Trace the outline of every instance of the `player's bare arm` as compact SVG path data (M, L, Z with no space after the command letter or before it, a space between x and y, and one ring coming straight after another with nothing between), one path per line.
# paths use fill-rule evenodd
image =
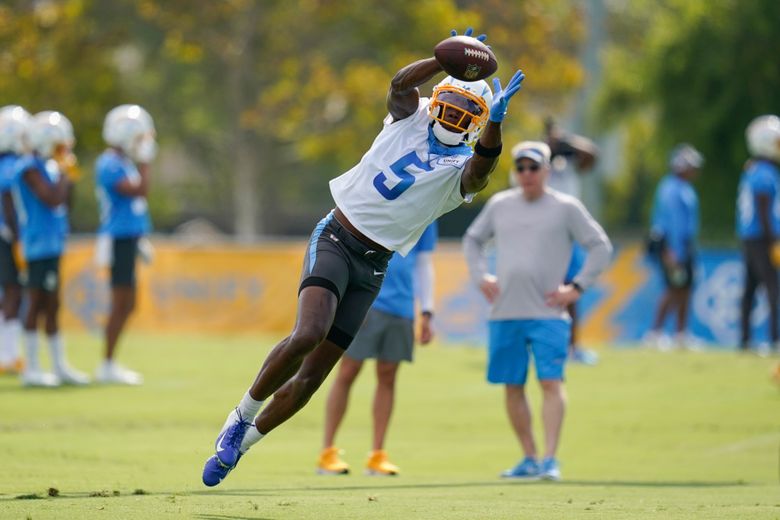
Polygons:
M61 176L56 184L50 184L43 178L43 174L35 169L30 169L23 174L23 178L33 192L43 203L52 208L57 206L66 202L68 197L70 181L65 176Z
M406 66L399 70L392 79L386 102L389 113L393 116L395 122L406 118L415 113L418 107L420 96L418 87L428 81L443 70L434 57L420 60Z
M129 178L125 178L116 184L115 187L116 191L123 195L130 197L142 196L144 197L148 194L149 180L149 168L148 164L139 164L137 167L139 174L139 180L130 180Z
M502 89L499 78L493 78L494 95L489 115L489 120L474 148L474 154L465 166L461 181L461 194L480 192L487 184L490 173L495 169L502 147L501 124L506 114L509 101L520 89L525 76L519 69L510 80L505 89Z

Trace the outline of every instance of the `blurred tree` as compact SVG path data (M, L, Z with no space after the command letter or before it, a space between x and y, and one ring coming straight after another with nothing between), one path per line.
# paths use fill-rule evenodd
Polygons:
M355 163L380 129L387 87L392 74L404 64L432 54L433 44L448 35L450 28L464 29L470 25L487 33L502 62L500 77L505 83L517 66L527 67L527 97L542 106L557 103L583 76L573 56L581 29L576 12L563 0L552 2L531 1L508 5L495 0L489 2L436 0L424 3L401 0L391 3L375 0L331 2L309 1L260 3L238 0L207 4L194 12L190 1L175 0L164 3L136 0L135 5L143 20L160 31L159 36L146 40L147 69L158 71L150 85L160 109L182 126L178 129L188 150L221 176L232 180L232 195L221 200L234 210L235 232L246 239L260 232L280 231L286 219L279 217L300 214L302 205L309 205L317 215L330 205L326 182ZM519 107L513 121L515 135L525 120ZM541 132L541 116L534 126L534 134ZM226 185L213 183L217 193Z
M775 0L723 0L716 2L704 0L638 0L631 2L610 2L613 12L611 32L614 43L605 56L606 80L597 109L605 125L624 125L632 135L627 141L625 172L613 185L612 224L645 225L653 190L648 188L665 172L667 152L676 142L689 141L705 153L707 162L697 186L701 196L703 232L709 237L724 238L733 236L734 202L739 173L747 155L743 131L751 118L764 113L777 113L780 106L780 70L770 50L780 48L780 32L775 27L780 15L780 3ZM640 200L644 211L640 214L634 210Z
M500 61L499 76L504 84L516 68L523 67L529 78L505 127L507 147L522 138L540 136L543 116L559 108L569 91L581 81L583 73L574 56L583 30L577 3L566 0L527 0L520 2L461 0L410 1L348 0L329 2L318 0L224 0L217 2L134 0L16 0L0 8L0 92L5 102L22 104L33 110L58 107L74 121L81 154L88 159L101 150L100 131L104 114L115 104L133 102L146 106L154 116L163 148L150 201L156 225L168 228L185 214L208 214L247 240L258 234L306 230L331 204L326 182L355 164L380 129L385 112L385 95L392 75L404 64L431 55L433 46L454 28L461 32L469 25L486 34ZM82 229L93 229L96 218L90 177L79 188L84 198ZM504 188L506 177L501 173L490 189ZM505 153L498 172L508 171L510 161ZM429 96L430 85L421 90Z
M134 96L128 96L117 70L113 50L125 42L128 37L117 11L121 6L108 6L96 0L15 0L0 5L0 105L17 104L34 113L44 110L59 110L72 121L77 141L76 152L80 158L83 177L77 184L71 219L76 231L91 231L97 228L98 215L91 161L104 146L101 136L103 118L109 109L119 103L135 101ZM152 192L150 203L153 213L163 217L176 207L164 191Z

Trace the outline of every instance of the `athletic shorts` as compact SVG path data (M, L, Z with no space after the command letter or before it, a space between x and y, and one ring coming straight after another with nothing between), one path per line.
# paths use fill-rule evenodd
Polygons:
M346 350L359 330L369 309L381 287L392 252L374 250L353 235L339 223L332 212L319 222L311 236L304 260L299 292L309 286L318 286L329 290L335 294L338 299L338 305L332 326L327 336L328 340Z
M13 248L12 244L0 237L0 286L19 285L19 272L13 252Z
M136 281L135 268L138 249L138 237L127 237L125 238L114 238L112 244L111 287L135 287Z
M402 361L412 362L413 358L414 332L412 319L392 315L372 308L368 312L365 321L346 352L347 355L356 360L376 359L382 361L398 363Z
M57 292L59 285L59 270L60 256L44 259L28 261L28 273L26 287L30 289L40 289L52 293Z
M571 320L557 319L521 319L519 320L489 320L489 338L487 380L492 383L503 384L524 385L527 379L530 355L533 355L538 380L563 380L571 330Z
M564 284L568 284L572 282L583 266L587 255L587 251L577 243L574 242L570 262L564 280Z

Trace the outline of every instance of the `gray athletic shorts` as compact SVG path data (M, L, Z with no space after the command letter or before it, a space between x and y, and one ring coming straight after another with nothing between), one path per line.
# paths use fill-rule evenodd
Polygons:
M400 363L402 361L412 362L413 358L413 347L414 341L413 320L388 314L372 308L368 313L365 321L345 354L356 360L376 359L383 361Z

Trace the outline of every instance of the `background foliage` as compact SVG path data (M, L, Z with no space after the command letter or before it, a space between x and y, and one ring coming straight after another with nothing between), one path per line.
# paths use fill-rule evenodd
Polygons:
M75 123L80 157L87 173L101 148L100 131L103 115L118 103L135 102L146 106L155 117L163 153L157 162L151 204L157 229L168 230L193 216L203 216L245 240L260 234L308 233L312 223L332 205L326 182L354 164L375 137L385 113L384 100L390 77L404 64L431 55L432 47L453 29L471 26L486 34L500 61L499 77L505 82L516 68L523 68L528 77L505 125L505 143L541 136L544 116L565 114L578 99L575 94L587 79L603 81L592 111L592 137L618 136L616 171L607 171L603 208L593 208L612 230L644 227L655 182L665 171L666 153L676 142L690 141L707 155L707 165L699 184L706 235L731 237L734 193L740 168L746 157L743 134L745 124L757 114L780 111L780 71L772 54L780 45L780 34L773 26L780 17L780 4L774 0L660 0L483 0L432 0L428 2L366 0L224 1L212 2L133 0L12 0L0 6L0 104L20 104L32 111L60 109ZM602 49L602 72L583 69L579 57L588 33L588 13L606 12L607 45ZM90 174L81 183L73 220L77 230L92 231L98 222ZM505 187L509 161L505 153L488 193Z

